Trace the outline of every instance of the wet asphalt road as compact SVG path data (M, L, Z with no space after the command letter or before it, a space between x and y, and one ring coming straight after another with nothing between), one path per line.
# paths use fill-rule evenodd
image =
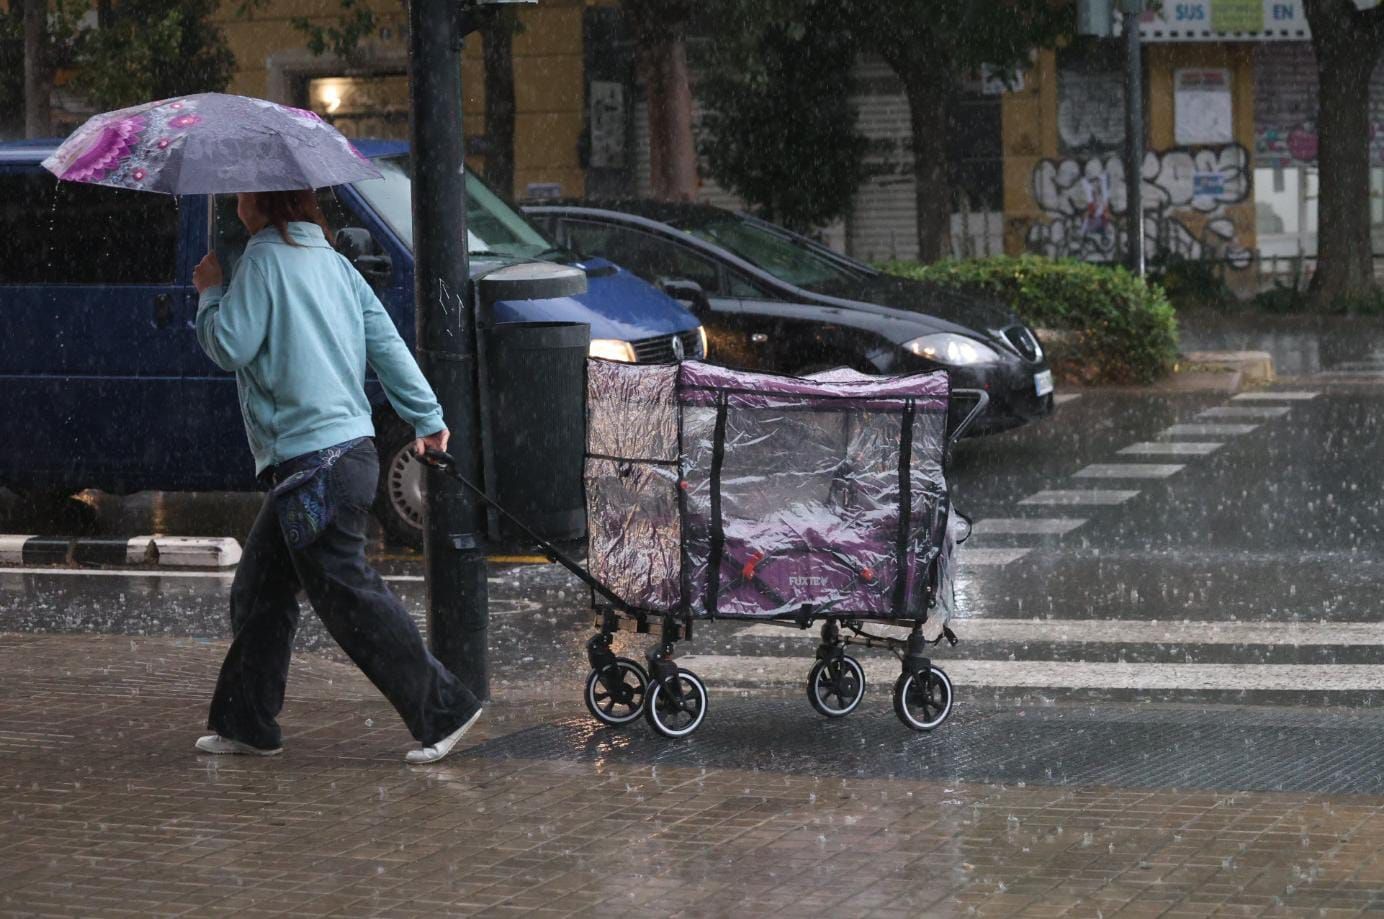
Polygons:
M1094 389L1063 403L1051 419L1018 431L962 444L952 471L956 505L974 519L977 530L965 550L959 589L961 646L936 653L972 697L1186 699L1308 704L1373 702L1379 676L1349 668L1376 665L1384 639L1378 585L1384 582L1384 515L1378 447L1384 419L1384 379L1356 376L1285 380L1272 390L1316 394L1315 398L1244 400L1213 392L1176 394ZM0 629L86 631L222 638L229 573L121 573L8 569L0 575ZM574 688L586 671L582 646L591 622L585 589L555 566L496 566L490 579L496 691L517 682ZM64 530L116 535L155 531L191 535L242 535L257 509L258 496L145 494L121 498L89 494L57 520L15 520L13 502L0 498L0 532ZM790 629L716 622L684 646L691 667L720 686L798 686L809 662L815 641ZM375 559L421 622L425 600L417 556L376 544ZM898 666L880 652L861 652L873 681L891 679ZM1044 504L1072 491L1105 493L1115 505ZM299 642L309 649L331 644L306 608ZM1121 453L1134 444L1217 444L1221 446L1138 448L1198 451L1181 455ZM1174 424L1255 426L1206 429L1190 434L1167 433ZM621 637L631 650L649 639Z

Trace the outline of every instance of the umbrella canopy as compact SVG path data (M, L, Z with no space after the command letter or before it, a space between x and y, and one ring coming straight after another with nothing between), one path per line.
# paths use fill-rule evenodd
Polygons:
M178 195L287 190L322 187L381 177L377 169L340 133L314 113L250 97L208 93L169 99L93 116L42 163L60 179Z

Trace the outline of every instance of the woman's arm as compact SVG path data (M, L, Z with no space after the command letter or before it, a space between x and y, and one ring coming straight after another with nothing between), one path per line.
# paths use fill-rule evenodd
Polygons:
M224 370L233 371L248 365L259 352L267 335L271 302L268 284L261 270L251 259L242 259L228 289L223 288L221 269L214 253L208 253L194 273L194 281L199 292L199 305L196 321L197 341L211 360Z
M445 430L441 408L435 395L385 309L364 279L353 268L349 270L363 312L368 364L372 367L383 386L388 400L400 418L412 425L417 437L426 438Z

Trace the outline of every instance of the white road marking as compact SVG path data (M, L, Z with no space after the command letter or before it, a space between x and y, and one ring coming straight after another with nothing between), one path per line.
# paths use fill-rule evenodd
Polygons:
M1033 619L952 619L949 624L962 641L1049 642L1060 644L1100 643L1130 645L1134 644L1312 646L1384 647L1384 622L1355 621L1351 622L1311 621L1303 622L1243 621L1226 622L1188 621ZM761 623L734 633L733 638L778 638L795 631L796 627ZM867 627L871 633L904 638L909 630L904 626L870 623Z
M1032 548L970 548L962 546L958 549L960 563L966 566L1003 566L1019 559L1031 552Z
M1302 401L1314 399L1321 394L1316 391L1260 391L1236 394L1231 401Z
M1384 665L1358 664L1227 664L950 660L939 657L935 661L957 685L1011 688L1057 689L1194 690L1327 692L1384 690ZM792 657L717 655L690 655L678 658L679 664L709 683L738 682L759 685L800 686L814 662L811 657ZM887 689L897 678L901 669L896 660L878 655L862 656L861 662L868 683Z
M1170 441L1168 442L1141 442L1119 450L1118 454L1131 455L1205 456L1225 445L1219 442L1186 442Z
M235 572L225 571L176 571L145 569L95 569L73 568L19 567L0 567L0 575L6 574L40 576L71 576L128 577L206 579L232 580ZM424 576L396 575L385 575L382 580L394 582L423 582Z
M1077 393L1073 394L1067 393L1062 393L1054 395L1054 401L1056 405L1061 405L1066 404L1081 398L1081 394Z
M1021 500L1019 505L1086 505L1109 506L1119 505L1140 494L1138 490L1118 490L1084 489L1082 490L1044 490Z
M1160 432L1164 436L1193 435L1201 436L1212 435L1238 435L1250 433L1260 425L1254 424L1189 423L1173 425Z
M1128 463L1117 463L1115 464L1092 464L1074 473L1073 478L1126 479L1159 479L1166 478L1184 469L1185 465L1175 464Z
M1087 520L1079 518L985 518L973 524L973 533L979 535L1063 535L1083 525Z
M1290 406L1216 406L1197 413L1198 418L1271 418L1280 417L1292 411Z

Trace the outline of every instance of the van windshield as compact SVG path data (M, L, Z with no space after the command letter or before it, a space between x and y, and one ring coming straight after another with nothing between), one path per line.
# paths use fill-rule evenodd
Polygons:
M555 246L516 210L468 171L466 178L468 243L469 252L474 255L488 254L526 259L554 253ZM353 187L409 248L413 250L413 230L411 200L412 168L410 155L402 155L378 158L373 161L383 177L354 183Z

